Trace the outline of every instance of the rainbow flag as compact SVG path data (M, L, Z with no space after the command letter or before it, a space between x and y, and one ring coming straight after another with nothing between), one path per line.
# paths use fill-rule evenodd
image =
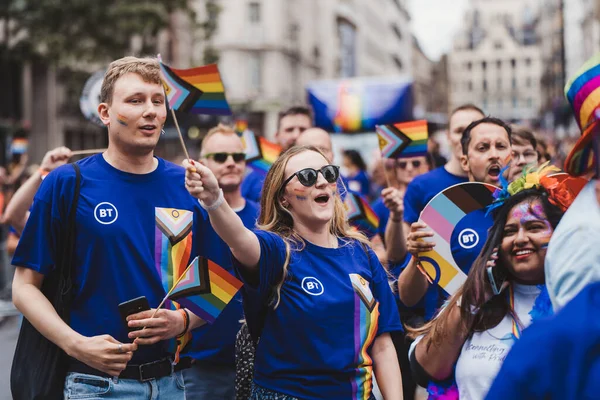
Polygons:
M242 287L242 282L218 265L210 260L199 256L190 266L195 270L189 276L181 280L177 287L169 297L191 311L196 315L209 323L213 323L227 305Z
M249 136L246 146L246 150L251 149L251 152L246 151L247 156L247 160L253 160L248 162L248 166L252 169L262 174L266 175L271 166L279 156L282 150L280 146L271 142L264 138L253 134L253 138ZM256 157L256 151L253 149L258 149L260 156ZM252 158L248 158L248 154L254 157Z
M414 157L427 155L427 148L428 132L426 120L418 120L409 122L386 125L377 125L376 130L378 135L379 145L383 158Z
M236 119L235 124L234 130L239 134L241 135L242 134L247 130L248 130L248 121L244 119Z
M187 69L174 69L167 66L161 62L160 65L164 76L163 81L170 105L173 109L195 114L222 115L231 115L232 113L225 96L224 88L217 65L213 64Z
M343 81L340 85L338 96L338 107L334 119L334 127L337 132L354 132L359 130L363 124L362 115L362 102L360 94L352 92L349 84Z
M351 226L364 233L369 237L371 237L377 234L379 226L379 218L366 200L365 198L354 192L348 191L344 200L344 203L346 208L348 220Z
M28 145L28 139L24 138L14 138L11 144L10 151L11 149L11 154L23 154L27 153Z
M600 52L587 61L577 72L573 78L568 81L565 87L565 96L571 105L576 120L582 130L586 129L596 118L594 112L600 108Z

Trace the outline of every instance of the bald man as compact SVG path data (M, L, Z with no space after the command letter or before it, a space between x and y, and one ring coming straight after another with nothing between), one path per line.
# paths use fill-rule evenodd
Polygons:
M297 140L295 144L300 146L307 145L311 145L316 147L323 152L329 162L333 162L333 155L332 144L331 139L328 132L320 128L314 127L308 129L301 133Z

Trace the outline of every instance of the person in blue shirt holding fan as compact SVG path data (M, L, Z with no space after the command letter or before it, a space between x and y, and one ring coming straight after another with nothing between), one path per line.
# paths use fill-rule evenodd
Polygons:
M46 176L37 194L13 261L17 267L13 283L13 301L24 316L39 332L63 350L70 358L63 396L146 399L149 392L167 399L184 399L183 362L173 366L174 340L203 322L187 310L160 309L154 318L150 318L155 309L130 315L127 322L122 320L118 304L145 295L150 307L156 307L165 295L165 288L157 271L163 261L187 265L194 255L202 254L207 223L196 200L190 196L181 182L184 178L184 169L153 156L166 119L166 102L158 60L125 57L110 64L104 78L98 114L108 129L109 146L105 153L86 158L77 163L81 174L80 194L76 212L76 235L73 259L75 275L69 325L64 322L40 289L44 279L56 269L57 239L65 228L75 189L76 173L72 164L59 167ZM156 221L160 215L182 228L164 242L158 241L167 229ZM179 258L172 249L176 246L185 255ZM30 365L17 368L37 368ZM192 237L204 239L192 241Z
M241 294L239 292L226 307L220 316L212 325L194 330L191 344L186 349L185 355L195 359L192 367L183 371L186 393L189 398L233 400L235 396L235 364L234 355L236 335L240 328L243 315ZM245 156L243 142L232 128L220 124L216 127L211 129L203 139L201 145L200 161L213 172L228 204L237 214L246 228L251 229L255 226L259 212L259 205L242 197L241 186L245 170ZM211 260L234 274L230 249L210 226L204 239L211 250Z
M231 248L237 269L244 280L244 298L247 322L253 336L259 336L252 399L372 399L373 371L385 400L402 399L401 374L389 332L402 329L393 296L387 281L387 276L364 236L351 230L346 220L345 211L336 187L340 172L315 147L293 147L281 155L266 176L258 229L254 231L245 228L239 218L224 201L222 193L213 174L202 166L187 164L186 187L209 211L211 223L216 231ZM248 305L255 309L248 312Z

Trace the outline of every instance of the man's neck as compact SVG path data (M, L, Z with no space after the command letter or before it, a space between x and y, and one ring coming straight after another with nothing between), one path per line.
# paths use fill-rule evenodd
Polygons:
M117 147L109 145L107 151L103 155L105 161L113 167L121 171L136 174L146 174L154 171L158 165L158 160L154 158L153 152L143 155L136 155L126 154L116 148Z
M223 194L224 197L229 206L234 210L243 208L246 202L244 198L241 194L241 187L238 186L238 188L232 191L224 191Z
M328 223L320 227L316 230L305 225L295 220L294 223L294 230L303 238L307 240L311 243L321 247L330 248L337 248L337 240L333 234L331 234Z
M444 167L446 171L453 175L463 177L467 177L467 173L463 170L459 160L453 155L452 156L448 162L446 163Z

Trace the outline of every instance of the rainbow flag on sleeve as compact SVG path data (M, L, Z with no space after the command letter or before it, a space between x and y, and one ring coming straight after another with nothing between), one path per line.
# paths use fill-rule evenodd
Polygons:
M178 283L169 296L170 300L175 300L184 307L187 308L199 317L209 323L213 323L227 305L233 298L242 286L242 282L218 265L210 260L202 257L197 257L188 268L183 278Z
M223 83L216 63L204 66L187 69L177 69L171 68L161 62L160 65L163 76L163 81L170 107L175 110L196 114L221 115L231 115L232 113L225 96L225 92Z
M427 156L428 129L426 120L418 120L409 122L384 125L377 125L376 130L378 135L379 145L383 158L391 158L408 157Z

